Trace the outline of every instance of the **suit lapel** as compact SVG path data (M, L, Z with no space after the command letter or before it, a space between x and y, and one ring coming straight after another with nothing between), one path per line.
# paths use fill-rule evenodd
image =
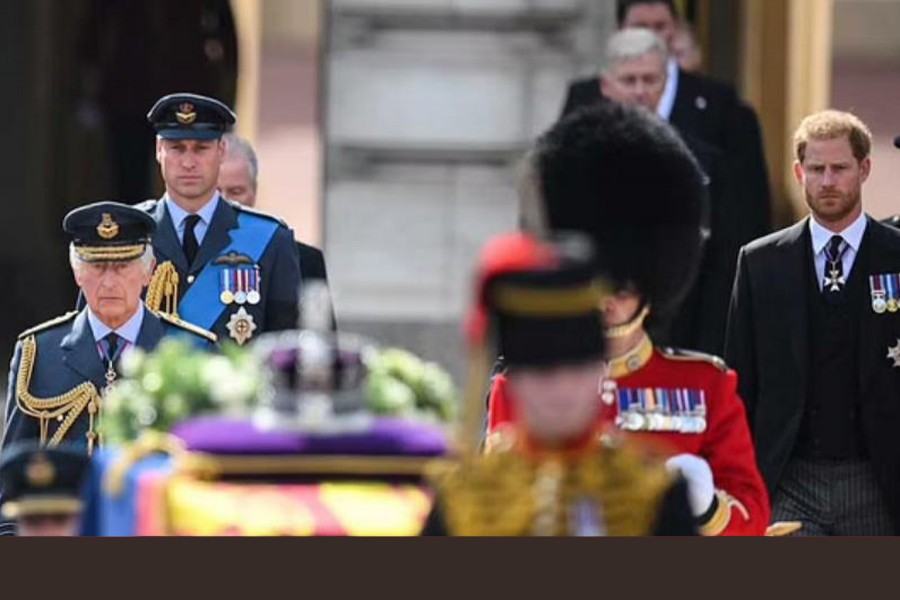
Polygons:
M886 357L887 348L879 345L878 340L883 337L879 335L879 328L883 326L883 322L879 321L879 316L873 311L869 297L869 275L887 272L891 269L880 268L876 263L883 253L881 234L876 223L867 216L868 222L861 244L859 253L853 265L853 271L860 269L858 274L863 279L860 283L860 290L858 356L858 365L860 393L861 400L865 402L867 397L866 389L878 367L889 363Z
M165 328L159 318L149 310L145 310L144 316L136 342L136 346L146 351L153 351L165 335Z
M71 331L61 342L64 364L78 373L86 379L100 385L104 380L105 370L97 348L95 340L87 318L87 309L83 309L76 318Z
M189 271L185 255L177 237L173 221L168 211L164 200L159 200L156 205L153 216L157 224L157 230L154 235L153 246L159 263L171 259L180 273Z
M198 270L221 252L230 242L230 230L237 227L237 212L224 199L220 198L212 219L191 268L192 272Z
M680 130L693 133L697 132L699 128L697 117L698 116L696 108L691 105L696 99L695 90L692 89L692 78L683 71L679 71L678 85L669 121Z
M788 230L781 244L782 251L781 260L774 270L778 273L777 284L779 288L778 298L783 301L781 306L772 307L777 311L784 311L787 337L794 372L798 374L797 380L800 386L798 398L805 401L809 358L809 327L807 293L809 283L807 276L811 269L814 274L812 251L807 218Z

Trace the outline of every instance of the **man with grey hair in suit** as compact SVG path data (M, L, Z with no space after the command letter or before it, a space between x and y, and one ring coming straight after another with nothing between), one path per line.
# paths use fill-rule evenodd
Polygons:
M232 133L228 133L223 136L226 144L226 155L219 172L218 187L224 197L248 207L254 207L257 199L259 167L258 157L250 142ZM310 245L296 240L302 282L317 280L327 284L327 275L324 257L322 251Z

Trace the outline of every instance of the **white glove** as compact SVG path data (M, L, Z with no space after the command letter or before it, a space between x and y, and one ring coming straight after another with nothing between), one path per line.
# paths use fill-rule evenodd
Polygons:
M715 494L715 489L712 472L708 462L701 457L691 454L681 454L669 458L666 462L667 469L672 472L680 472L686 480L688 485L688 496L692 511L695 517L701 516L709 510L712 505Z

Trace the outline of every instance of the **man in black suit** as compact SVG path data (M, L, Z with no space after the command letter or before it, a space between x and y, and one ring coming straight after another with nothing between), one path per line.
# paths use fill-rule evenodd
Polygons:
M666 84L656 108L657 113L676 127L680 132L689 134L721 149L727 156L739 178L737 189L741 191L741 204L745 215L741 220L745 243L771 230L771 193L760 125L754 110L740 100L733 87L713 79L680 70L673 56L668 62ZM671 54L677 25L677 10L672 0L617 0L617 23L620 28L643 28L652 30L666 42ZM562 114L567 114L581 106L593 104L601 98L599 78L596 76L571 82Z
M741 249L729 317L726 357L739 374L739 391L746 404L759 464L773 500L773 519L801 521L806 535L900 534L900 277L900 232L868 217L861 208L862 187L870 172L871 133L859 119L848 113L828 111L806 117L795 135L795 176L802 186L811 216L791 227L755 241Z
M715 147L692 135L682 132L681 136L699 162L706 176L709 200L706 219L709 236L698 276L687 299L667 331L654 331L655 339L663 344L689 348L721 356L724 350L724 331L737 254L740 246L748 241L735 232L742 216L734 174L723 153ZM630 105L639 105L653 112L665 88L668 51L663 41L647 29L625 29L614 34L606 44L600 82L604 100Z
M226 198L251 208L255 206L257 197L259 166L257 155L251 144L245 139L229 133L222 137L226 144L226 155L219 172L218 187L222 195ZM323 252L317 248L299 241L295 241L300 267L301 282L319 281L327 285L327 273Z

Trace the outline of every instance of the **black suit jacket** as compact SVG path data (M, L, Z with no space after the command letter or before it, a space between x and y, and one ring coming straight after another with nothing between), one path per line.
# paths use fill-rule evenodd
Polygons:
M327 282L327 275L324 257L322 251L315 247L311 246L296 240L296 244L300 267L301 280L306 280L315 279L322 280Z
M740 181L736 187L741 193L740 220L743 224L742 243L746 243L771 231L771 192L761 128L756 114L752 107L741 101L733 87L725 83L700 75L679 71L678 87L669 121L684 135L697 138L724 151L731 164L730 168ZM563 116L581 107L591 105L602 98L598 76L575 81L570 85L563 110Z
M734 89L723 83L704 77L679 71L679 80L670 120L680 131L688 133L721 148L728 146L728 140L733 118L739 101ZM593 104L602 98L598 75L574 81L570 84L562 115L566 115L579 108Z
M739 392L745 403L761 472L773 494L795 447L804 412L809 372L809 344L805 273L813 259L807 218L800 223L747 245L740 253L727 330L726 358L739 375ZM859 378L862 428L868 452L900 534L900 371L887 356L888 348L900 344L900 313L876 314L871 307L867 283L857 300L859 335ZM900 267L900 232L870 218L853 269L862 269L861 275L896 273Z
M323 281L327 286L327 272L323 252L317 248L306 244L296 240L296 245L300 266L301 283L314 280ZM336 317L332 304L331 311L331 327L332 331L337 331L337 326Z
M744 243L771 231L771 193L761 128L754 108L741 101L733 87L710 78L679 71L679 81L670 122L681 131L698 137L722 149L729 157L736 175L741 180L741 217L748 235Z

